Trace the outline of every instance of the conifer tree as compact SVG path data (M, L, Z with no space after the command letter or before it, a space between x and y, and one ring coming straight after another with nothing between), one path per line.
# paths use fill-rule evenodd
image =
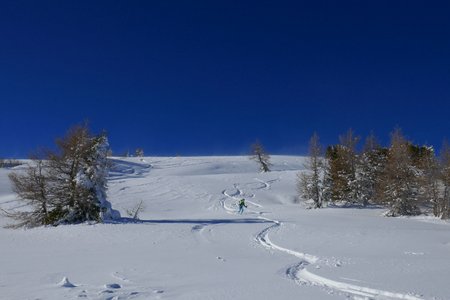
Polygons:
M351 129L344 135L340 136L340 144L333 146L329 146L326 153L327 163L325 178L326 197L333 202L351 202L353 203L357 201L358 195L358 188L356 178L356 170L358 162L358 157L356 151L356 147L360 137L356 137Z
M19 221L17 225L30 227L42 225L57 225L63 223L77 223L87 221L102 221L108 219L121 217L117 211L112 210L111 206L106 199L106 195L108 168L107 154L109 148L107 138L105 134L94 136L90 133L88 127L84 125L71 128L65 137L57 140L58 152L47 152L46 162L39 161L34 165L30 165L25 175L12 173L10 177L14 188L20 199L32 209L30 213L8 212L9 216Z
M340 175L345 183L344 196L344 200L347 202L356 203L360 194L360 191L356 177L356 175L359 157L356 149L358 142L359 144L360 137L354 135L353 129L349 129L346 134L339 136L340 143L340 147L338 147L339 156L342 161L341 164L343 168L341 170L339 175Z
M403 136L401 131L398 127L391 135L391 144L389 150L385 169L383 173L382 183L383 201L391 208L387 215L391 216L406 215L415 215L421 212L418 207L418 177L417 170L414 166L409 147L409 143Z
M439 200L434 209L435 215L439 216L443 219L447 219L450 218L450 145L445 141L441 149L440 162L440 173L439 173L443 188L442 195Z
M377 190L380 186L381 175L385 167L388 150L381 147L373 133L371 133L367 138L361 155L358 161L357 174L357 184L359 191L358 197L361 203L364 207L370 203L368 202L376 202L377 194Z
M305 168L308 173L303 172L298 174L298 180L297 184L300 195L304 200L314 200L314 207L318 208L322 207L322 195L323 185L322 181L323 167L322 148L319 141L319 136L315 132L310 140L309 145L309 156L305 164Z

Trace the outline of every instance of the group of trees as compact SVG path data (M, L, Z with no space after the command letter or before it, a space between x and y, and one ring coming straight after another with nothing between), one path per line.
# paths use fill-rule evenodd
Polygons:
M433 147L415 145L404 137L400 129L395 129L391 134L391 141L389 147L382 147L373 135L368 136L361 151L357 150L360 138L351 130L339 137L339 144L329 146L325 149L321 146L318 135L314 133L309 142L309 155L305 164L306 171L299 173L297 184L300 198L312 201L315 208L321 208L326 203L349 203L364 206L371 204L385 205L390 208L388 215L392 216L420 214L421 208L430 208L434 215L443 218L450 218L450 147L446 142L442 148L440 157L436 157ZM76 223L88 221L101 221L118 218L120 214L114 210L106 199L107 177L109 165L107 158L110 151L106 134L92 135L86 125L72 127L65 137L56 141L57 151L46 150L43 154L34 156L26 171L12 172L10 178L14 190L27 209L2 212L19 222L11 227L31 227L43 225L57 225L63 223ZM270 172L270 157L258 140L252 146L252 153L250 157L258 163L262 172ZM143 150L139 147L136 151L136 156L143 156Z
M307 171L298 174L298 188L300 197L306 200L312 200L316 208L322 207L323 202L359 204L363 206L370 204L377 204L384 205L390 208L388 215L394 216L419 214L421 208L431 208L434 215L443 218L449 218L450 214L450 148L446 143L442 148L440 157L436 157L433 147L415 145L404 137L400 129L395 129L391 134L391 139L389 147L382 147L371 134L367 139L361 152L357 147L360 140L350 129L346 134L339 137L339 144L326 147L325 152L320 143L317 134L313 135L310 141L309 157L305 166Z
M110 204L106 199L107 177L109 164L107 157L109 146L106 134L91 135L87 125L72 127L65 137L56 141L57 151L46 150L43 154L36 155L25 171L11 173L10 178L14 190L27 209L25 210L3 211L6 215L19 222L11 227L33 227L43 225L57 225L63 223L76 223L88 221L101 221L118 217L118 212L113 210Z
M12 159L5 160L5 159L0 158L0 168L10 168L18 166L22 164L20 161Z

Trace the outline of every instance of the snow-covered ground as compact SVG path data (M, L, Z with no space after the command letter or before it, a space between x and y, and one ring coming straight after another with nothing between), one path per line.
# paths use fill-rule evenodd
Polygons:
M146 208L140 215L140 222L125 219L117 224L75 225L22 230L0 229L0 299L243 299L450 299L450 224L433 218L385 218L381 209L333 208L310 210L295 202L295 181L297 172L303 168L303 157L272 156L273 172L263 174L259 173L256 163L245 157L159 157L116 159L109 183L109 200L123 215L142 201ZM0 204L3 209L18 205L7 177L9 170L0 169ZM237 214L237 200L243 197L247 199L248 209L241 215ZM1 215L0 226L11 222Z

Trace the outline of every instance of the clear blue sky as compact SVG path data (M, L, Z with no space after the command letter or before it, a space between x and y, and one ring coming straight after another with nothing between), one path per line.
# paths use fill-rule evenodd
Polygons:
M416 143L428 143L439 147L443 139L450 136L450 1L424 1L139 1L12 1L0 1L0 157L26 157L30 151L40 146L52 146L55 138L63 135L70 126L89 118L93 131L108 130L112 149L118 154L141 146L147 155L174 155L245 154L253 141L258 137L271 153L303 154L312 131L317 131L324 144L337 142L338 136L351 127L362 137L372 130L384 142L388 141L390 131L397 125Z

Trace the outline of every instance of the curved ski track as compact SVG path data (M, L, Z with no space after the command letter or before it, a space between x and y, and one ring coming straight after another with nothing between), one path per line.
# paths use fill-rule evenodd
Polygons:
M259 216L258 218L272 222L272 225L264 229L255 236L255 241L267 249L283 252L301 259L301 261L290 267L285 272L286 276L298 284L307 284L315 286L319 286L337 291L349 295L358 297L354 299L361 297L364 299L394 299L417 300L423 300L422 298L408 294L386 291L347 283L333 280L310 272L307 268L319 261L319 257L312 255L300 252L279 246L272 242L269 237L269 232L283 225L280 221ZM238 186L238 184L234 184L235 193L228 193L227 190L222 191L223 195L230 199L239 200L245 194ZM226 205L226 198L220 200L222 208L229 213L236 213L236 209ZM263 184L265 189L271 189L271 184L256 178L254 179ZM262 205L246 200L250 203L262 209ZM261 215L261 212L253 211L253 212Z

